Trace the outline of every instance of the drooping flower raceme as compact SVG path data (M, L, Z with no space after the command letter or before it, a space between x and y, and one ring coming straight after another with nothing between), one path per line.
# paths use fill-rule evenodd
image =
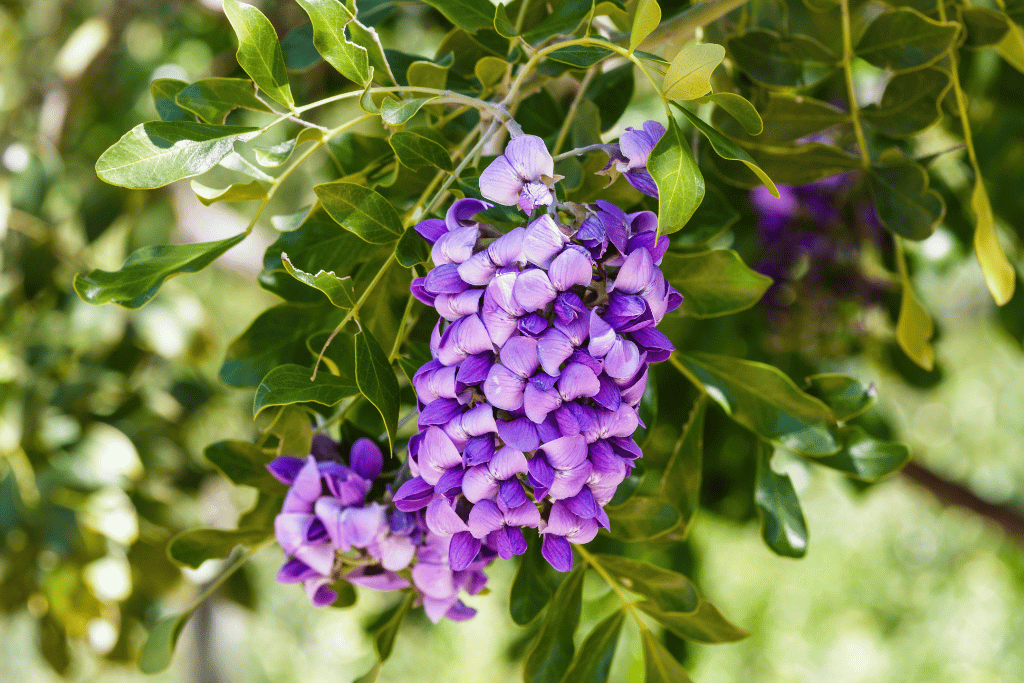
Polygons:
M414 477L401 486L393 499L399 511L424 513L427 531L448 540L448 564L457 573L495 556L508 558L526 551L523 528L537 528L542 537L542 554L558 571L572 568L571 543L585 544L610 522L604 508L642 453L632 437L640 422L637 409L647 381L649 363L666 359L674 347L655 326L682 302L682 296L670 286L658 267L669 242L657 239L657 216L646 211L629 214L605 200L578 207L572 225L563 224L546 181L553 169L552 158L538 137L520 136L480 176L481 195L504 205L517 205L529 214L542 205L549 209L494 239L497 229L474 219L491 204L474 199L456 200L443 220L430 218L415 227L432 245L433 270L412 284L413 293L441 315L431 339L432 360L415 372L413 383L419 403L419 433L409 441L409 465ZM659 126L649 121L641 135L653 136ZM647 173L638 159L626 173Z
M429 618L436 622L445 617L462 621L476 613L460 601L460 593L477 594L487 582L481 569L492 558L484 556L475 564L453 572L447 561L450 536L431 533L422 514L403 512L386 503L391 494L386 491L383 503L366 499L382 469L382 453L370 439L359 439L351 447L347 465L342 462L336 441L320 436L314 439L312 452L305 460L282 456L269 463L268 470L289 487L281 513L275 519L276 538L289 558L281 568L277 580L286 583L302 583L315 606L329 605L338 598L331 585L339 578L377 590L397 590L413 586Z

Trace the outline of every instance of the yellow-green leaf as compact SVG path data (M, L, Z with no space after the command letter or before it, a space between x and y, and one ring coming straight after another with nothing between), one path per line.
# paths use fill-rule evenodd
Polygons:
M702 97L711 91L710 77L715 68L722 62L726 53L725 48L716 44L705 43L691 45L680 51L673 60L665 74L662 91L668 99L685 101Z
M897 262L902 289L901 303L896 333L898 343L907 356L925 370L930 371L934 368L934 351L929 341L934 333L934 325L928 313L913 292L904 256L901 237L893 236L897 246Z
M191 185L192 189L201 203L208 206L216 202L237 202L267 199L267 191L263 184L256 180L246 183L234 183L226 188L211 188L192 180Z
M981 177L977 176L971 199L971 206L976 218L976 226L974 236L974 249L988 288L997 304L1001 306L1007 303L1013 296L1015 284L1015 272L999 244L991 205Z
M639 0L635 15L630 37L629 49L632 53L657 27L661 23L662 12L657 0Z

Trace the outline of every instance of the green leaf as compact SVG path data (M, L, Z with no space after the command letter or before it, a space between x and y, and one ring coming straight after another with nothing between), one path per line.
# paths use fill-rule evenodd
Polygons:
M837 454L814 460L819 464L833 468L865 481L873 482L903 467L910 460L910 452L906 445L899 443L878 441L867 434L861 427L854 425L845 429L843 436L843 447Z
M741 161L752 171L771 192L774 197L779 198L778 189L769 177L745 151L687 109L677 104L676 106L709 141L716 153L724 159Z
M157 113L162 121L177 121L187 119L189 114L175 102L177 94L188 85L185 81L174 79L164 78L153 80L150 86L151 93Z
M218 126L189 121L161 122L139 124L103 153L96 162L96 173L104 182L134 189L153 189L186 178L198 175L212 168L232 151L235 142L248 140L256 136L260 130L255 128L235 126Z
M495 8L493 23L494 30L503 37L510 39L516 37L518 33L514 25L508 16L506 8L503 3L498 3Z
M648 628L641 631L643 645L645 669L644 683L692 683L686 672L676 659L652 632Z
M327 62L348 79L360 85L364 85L370 81L371 76L369 58L365 48L348 40L345 35L345 27L353 20L353 15L340 0L297 0L310 18L313 28L313 41L317 50Z
M311 453L312 443L312 419L310 413L302 407L295 405L289 405L282 408L280 413L266 430L278 438L276 452L278 456L286 455L304 459Z
M534 45L554 35L572 35L590 17L594 7L594 0L566 0L554 6L553 12L540 23L523 34L523 38L529 43Z
M793 450L814 455L823 455L836 452L839 446L825 427L825 422L831 420L831 413L825 404L800 390L789 377L773 366L737 358L701 353L674 353L673 361L679 363L700 382L711 399L720 405L732 419L767 440L780 443Z
M651 603L646 601L639 603L638 607L678 637L696 642L714 644L712 643L734 642L747 637L749 633L735 626L725 619L711 603L702 600L696 611L691 613L663 612Z
M141 307L155 296L166 279L182 273L194 273L206 267L224 253L244 239L247 234L243 233L224 240L206 243L144 247L131 254L120 270L112 272L97 269L85 274L76 274L74 281L75 292L86 302L94 305L113 303L132 309Z
M411 227L406 229L396 246L395 255L398 262L404 267L409 268L426 261L430 255L429 249L426 241Z
M948 74L940 70L928 68L895 75L888 83L879 104L863 108L861 112L864 118L886 135L901 138L913 136L939 122L942 117L941 103L952 85Z
M596 105L600 116L600 131L606 131L613 127L624 113L632 98L635 84L634 73L634 65L630 62L610 70L596 73L585 93L585 98Z
M62 676L66 675L71 664L71 656L66 629L61 622L54 616L54 612L50 609L38 621L38 644L40 653L54 671Z
M711 43L697 43L680 50L672 61L663 79L662 91L667 99L684 101L697 99L711 92L710 78L712 73L723 60L726 53L724 46Z
M610 521L609 534L614 538L624 541L633 542L648 541L664 534L676 527L681 519L679 511L663 499L651 496L635 495L616 505L610 505L605 508Z
M976 174L974 187L971 197L971 208L975 215L976 224L973 242L975 252L988 288L998 306L1005 305L1013 296L1015 285L1015 271L999 243L991 204L981 174Z
M755 491L755 500L761 520L762 537L767 545L776 553L782 556L800 558L805 555L808 541L808 534L804 517L794 486L789 475L776 472L771 468L772 447L760 440L757 447L757 465Z
M355 338L355 361L357 385L360 391L379 411L386 427L389 441L392 446L398 424L399 400L399 388L396 376L386 354L368 330L364 328Z
M268 198L267 189L258 179L247 183L234 183L226 188L210 188L193 180L190 184L193 191L201 203L206 206L219 202L236 202L262 200Z
M474 67L474 74L484 88L491 88L498 84L503 78L509 64L504 59L490 55L485 55L477 61Z
M724 111L728 112L743 128L748 135L756 136L761 134L764 129L762 117L752 103L740 95L728 92L712 93L696 100L700 105L711 101Z
M416 170L425 166L431 166L447 171L453 171L452 159L447 149L435 139L431 128L417 128L412 130L394 132L389 140L391 146L400 162L411 169Z
M518 626L526 626L533 622L551 599L552 591L542 578L547 566L541 554L541 542L535 538L527 547L527 552L520 557L519 564L509 595L509 608L512 619Z
M600 566L610 574L624 587L634 593L644 596L650 605L663 612L694 613L699 607L701 599L693 583L682 574L640 560L614 555L598 555L594 558Z
M230 112L239 107L259 112L272 112L267 105L257 99L253 83L247 79L227 78L206 78L188 85L177 94L175 101L178 106L198 116L205 122L211 124L222 125Z
M260 489L256 501L250 509L239 516L238 528L252 528L273 529L275 517L281 512L287 488L280 481L274 480L277 487L274 494Z
M856 379L844 375L833 373L826 373L813 375L806 378L808 393L822 400L832 411L834 418L840 422L846 422L860 415L875 403L877 391L872 383L866 387Z
M256 7L233 0L224 0L223 4L225 13L238 39L239 45L236 55L239 64L263 92L276 101L291 109L295 103L289 86L287 71L282 51L273 25Z
M768 175L779 183L798 185L808 184L839 173L862 168L860 158L832 145L812 142L797 145L781 146L768 146L752 145L746 147L757 165Z
M705 192L704 180L693 157L688 140L674 119L669 117L667 131L658 142L650 154L647 167L659 191L659 235L672 233L682 229L700 204Z
M437 97L429 97L412 99L399 102L391 99L387 99L381 104L380 111L383 121L390 126L402 125L408 121L427 103Z
M376 661L371 669L361 676L353 681L353 683L376 683L379 679L383 663L380 661Z
M178 564L196 569L207 560L227 557L236 546L241 545L250 546L260 542L270 535L272 529L239 529L235 530L215 529L189 529L178 534L168 543L167 552L169 557Z
M371 74L371 80L375 78L380 83L385 86L393 86L398 85L390 66L384 54L383 47L375 29L363 25L358 18L351 21L348 26L352 41L366 49L370 65L373 70Z
M250 442L231 440L224 440L208 445L204 451L204 456L218 471L235 484L249 486L271 494L284 494L284 485L270 474L266 467L273 458L272 454Z
M295 138L290 139L268 148L254 148L253 153L257 163L266 168L273 168L281 166L289 159L296 148L306 142L321 142L323 138L323 132L315 128L303 128Z
M927 171L917 163L907 159L894 150L887 150L882 156L879 164L870 169L868 176L870 190L881 223L892 232L912 240L923 240L930 236L945 214L945 206L941 196L929 187Z
M796 96L772 91L765 107L761 112L761 118L768 123L760 141L768 142L797 140L820 132L835 125L849 122L849 115L841 110L826 102L804 95Z
M735 313L754 306L772 284L772 279L755 272L745 265L738 254L731 250L716 250L687 254L667 253L660 267L671 284L683 294L682 314L699 318L715 317Z
M336 592L338 596L330 606L336 608L345 608L350 607L356 603L357 599L357 595L354 586L346 580L340 578L330 584L330 588Z
M835 68L839 58L824 45L808 36L793 34L784 37L773 31L756 29L727 39L728 51L733 61L752 79L766 86L791 88L814 85L828 76Z
M292 71L304 71L323 61L321 54L317 50L313 41L314 30L312 24L307 23L290 30L281 41L281 47L286 67Z
M865 30L855 48L856 55L877 67L896 71L916 69L932 64L950 51L955 45L960 26L955 22L938 22L909 7L901 7L881 14L872 21Z
M927 311L915 295L907 268L900 238L896 237L897 252L896 259L902 289L900 309L897 323L896 334L897 343L907 356L923 369L930 372L934 367L934 350L929 341L934 333L934 325Z
M494 6L487 0L423 0L429 5L437 10L442 14L453 24L473 34L477 29L490 28L494 25Z
M588 68L601 61L613 53L606 47L587 45L577 45L558 49L547 54L548 59L582 69Z
M306 402L312 402L330 407L336 405L346 398L360 394L359 390L349 384L350 380L333 375L327 372L319 372L315 381L311 380L312 370L304 366L293 364L285 364L277 367L270 371L257 388L254 398L253 407L254 417L267 407Z
M673 530L673 535L681 540L686 538L699 506L702 471L703 437L707 403L707 395L702 393L697 400L681 435L675 446L663 473L659 490L659 495L679 511L681 519L677 528Z
M194 610L193 608L181 614L168 616L161 619L150 631L139 655L138 666L141 672L145 674L156 674L168 668L171 662L178 637Z
M717 187L708 184L704 199L688 223L685 231L675 233L671 238L672 246L687 249L700 247L726 231L739 220L740 214L732 204Z
M340 181L315 185L314 191L330 217L340 225L371 244L387 244L402 236L403 230L399 216L388 200L374 190L364 186Z
M959 12L966 36L964 47L975 49L997 45L1002 42L1010 28L1009 21L1007 17L991 9L980 7L958 7Z
M661 22L662 12L657 0L638 0L630 35L629 51L633 52L658 26Z
M562 679L562 683L605 683L608 679L609 672L618 642L625 616L625 610L620 608L600 622L584 640Z
M415 593L410 592L405 596L392 615L374 635L374 647L380 662L386 661L390 656L393 650L394 643L401 625L409 611L416 596Z
M582 601L582 586L585 568L579 567L570 573L556 591L535 639L526 656L523 679L525 683L556 683L561 680L572 660L575 652L573 637L578 626Z
M419 60L409 65L406 71L406 77L410 86L424 87L445 90L447 83L447 79L451 64L444 66L431 61ZM435 107L440 111L440 104Z
M333 272L321 270L314 275L295 268L289 260L287 254L282 252L281 257L285 270L297 280L324 293L333 305L339 308L349 310L355 306L355 296L350 276L340 278Z

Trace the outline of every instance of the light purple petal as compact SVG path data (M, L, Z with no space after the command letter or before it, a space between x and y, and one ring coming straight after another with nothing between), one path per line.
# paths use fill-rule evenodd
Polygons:
M578 466L586 461L588 452L586 439L581 435L561 437L542 445L540 449L546 456L548 461L554 468L567 470Z
M444 220L431 218L420 222L414 228L426 241L432 245L445 233L449 230Z
M512 139L506 147L504 155L514 170L520 177L528 180L537 179L544 175L552 176L554 172L554 165L552 157L542 139L534 135L521 135Z
M560 374L561 364L570 357L575 349L570 339L562 332L552 327L539 338L538 349L538 356L541 366L547 374L556 376Z
M518 317L508 311L497 303L491 295L491 291L489 289L484 296L482 307L481 316L493 346L501 347L514 335L518 333Z
M539 362L537 350L538 342L534 339L526 337L515 337L508 340L501 349L500 356L501 364L524 379L533 375L539 366Z
M421 509L427 505L432 499L434 494L433 485L428 483L420 477L416 477L403 483L395 494L394 501L396 507L401 511L410 512Z
M451 506L446 498L438 496L427 507L425 518L428 529L434 533L443 536L451 536L461 531L467 530L466 524Z
M492 263L497 267L505 267L517 262L525 262L522 256L523 241L527 230L522 227L517 227L496 239L488 246L486 251Z
M575 285L587 286L593 278L593 267L590 257L577 248L567 248L552 260L549 269L550 282L556 290L563 292Z
M483 290L477 289L465 291L459 294L440 294L434 300L433 305L441 316L447 320L453 321L479 312Z
M311 456L309 456L295 478L292 485L291 491L302 500L311 503L315 502L323 492L320 470L315 459Z
M581 363L570 363L563 371L558 383L558 389L563 401L571 401L583 397L592 397L600 391L600 383L596 374L587 366Z
M504 517L496 504L493 500L485 499L476 503L470 512L468 520L469 529L474 537L480 539L504 525Z
M303 545L297 548L294 554L294 556L322 575L330 575L333 570L335 555L334 547L327 543L315 546Z
M598 314L596 309L591 311L589 324L590 330L589 334L590 338L588 349L591 355L596 358L603 358L612 348L616 341L617 336L613 328L602 318Z
M415 554L416 546L408 536L402 535L389 534L379 541L379 550L381 563L384 568L390 571L399 571L409 566Z
M525 260L542 268L548 268L553 258L561 252L568 239L550 215L544 214L529 224L525 231L522 244L522 255Z
M466 471L462 483L462 491L465 498L473 503L494 497L498 491L498 483L485 464L473 466Z
M427 274L425 285L428 292L435 294L458 294L468 289L469 285L460 275L460 265L453 263L448 263L434 268Z
M584 486L576 495L566 499L563 502L568 510L578 517L586 519L591 519L597 516L598 505L593 494L588 486Z
M518 271L497 273L487 288L487 294L485 298L485 308L488 296L492 299L495 305L515 316L521 316L527 312L516 299L514 295L515 284L519 276Z
M519 474L526 474L528 471L528 465L527 460L523 452L508 446L506 446L497 451L487 466L494 478L499 481L507 480Z
M479 178L479 186L481 195L490 200L505 206L512 206L517 203L524 181L505 156L499 156L482 172Z
M298 547L306 542L307 532L311 523L315 519L314 515L306 513L282 513L275 517L274 523L276 539L286 554L293 554Z
M535 528L539 526L541 519L539 511L534 503L529 501L511 509L505 513L505 520L508 525L514 526Z
M462 281L471 285L484 286L488 284L497 271L497 267L493 262L487 251L483 251L475 254L465 261L458 265L458 275Z
M538 268L533 268L521 273L514 286L514 296L519 303L527 312L540 310L544 308L556 298L557 292L552 285L546 272Z
M305 463L302 459L288 456L277 457L265 466L273 476L284 484L290 486Z
M537 429L527 417L521 417L508 422L498 420L496 424L498 435L505 444L525 453L535 450L540 444Z
M447 469L461 464L462 457L450 438L440 428L432 426L426 430L424 441L419 453L419 462L422 478L430 485L436 484L439 478Z
M503 559L509 559L514 556L521 555L526 552L527 544L522 532L518 527L504 527L496 533L496 543L498 555Z
M460 264L472 256L474 246L479 238L479 229L473 226L453 230L442 235L432 247L431 256L436 267L449 263Z
M614 280L614 290L629 293L639 293L644 291L651 283L654 278L655 268L650 252L641 247L629 254Z
M460 320L460 324L455 334L455 343L467 356L492 351L493 347L488 333L479 315L470 315Z
M454 202L447 212L445 221L449 230L456 230L460 228L473 226L476 224L471 219L477 214L491 207L489 203L472 198L464 198Z
M611 349L604 358L604 371L612 378L616 380L627 380L632 378L637 372L643 360L642 355L636 345L631 341L619 338L613 345Z
M412 567L412 576L415 587L427 597L437 600L446 600L454 597L458 590L454 582L452 571L447 564L436 564L420 561Z
M526 380L504 366L496 363L491 368L486 379L483 384L483 391L489 403L497 408L507 410L516 410L523 406L523 392L526 384Z
M537 206L546 206L551 204L554 200L554 196L550 188L543 181L531 181L525 184L520 192L518 204L521 210L528 214L532 213Z
M590 477L593 468L589 461L585 461L572 469L555 469L555 478L549 488L548 495L552 500L558 500L574 496L580 491Z
M343 521L347 537L352 546L358 548L366 548L377 536L387 532L387 524L383 507L376 503L371 503L364 508L348 508L348 513Z
M410 586L409 581L397 574L389 571L381 571L378 567L361 567L346 574L344 578L351 583L376 590L385 591L401 590Z
M542 423L547 416L561 404L561 400L558 394L554 389L544 390L539 389L536 385L531 382L526 385L523 396L524 400L523 406L527 416L533 423Z

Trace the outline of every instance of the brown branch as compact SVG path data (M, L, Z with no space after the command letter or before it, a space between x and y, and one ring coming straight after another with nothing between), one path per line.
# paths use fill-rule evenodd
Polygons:
M1019 543L1024 543L1024 514L1014 507L989 503L978 496L966 486L943 478L919 463L911 461L901 470L902 475L933 494L943 506L955 506L970 510L986 519L999 525L1010 538Z

